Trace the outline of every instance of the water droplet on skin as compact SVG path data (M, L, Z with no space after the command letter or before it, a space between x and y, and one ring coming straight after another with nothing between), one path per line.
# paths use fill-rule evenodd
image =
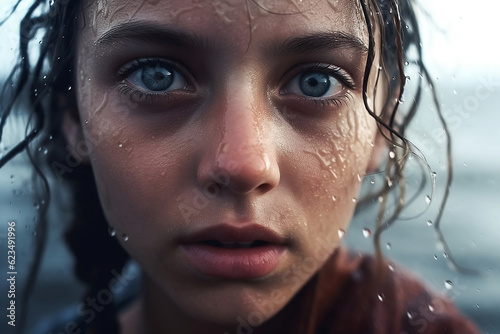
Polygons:
M334 202L337 200L336 196L333 196L331 197Z
M122 148L123 146L124 145L120 143L119 142L118 147Z
M445 251L443 254L443 257L447 259L448 257L448 255Z
M125 241L128 241L129 240L129 236L127 234L123 233L122 235L122 239Z
M365 238L369 238L371 235L371 230L367 228L364 228L363 231L363 235Z
M405 61L404 65L405 63L405 66L408 66L410 63L407 61Z
M379 300L379 301L383 302L384 300L384 295L382 294L378 294L378 296L377 296Z
M117 234L116 233L115 229L110 226L109 228L108 226L108 232L111 237L113 237Z
M68 88L68 90L69 92L72 88L70 85Z
M413 317L413 315L409 312L407 312L407 316L409 320L410 318L410 321Z
M466 162L463 163L464 167L468 167L468 166Z
M390 264L389 263L388 267L390 271L394 272L394 267Z
M428 220L427 223L428 226L432 226L433 224L434 223L430 220Z
M338 235L341 240L345 235L345 230L343 229L338 229Z
M40 205L38 203L34 203L34 205L33 205L36 210L39 210L40 209Z
M451 280L446 280L444 283L445 288L448 290L454 289L453 288L453 284Z
M454 89L453 92L454 95L457 95L458 93L456 89Z
M428 307L431 312L434 312L434 307L431 305L428 306Z
M479 309L480 307L480 305L478 304L476 304L476 308Z
M390 250L392 249L392 247L391 243L387 243L386 246L387 249Z
M372 180L369 182L373 185L376 183L374 182L376 181Z
M40 40L39 42L40 46L42 44L42 40Z
M37 231L33 231L32 235L35 236L37 236Z
M434 259L437 260L438 260L438 256L436 255L434 255Z
M85 119L87 120L84 120L85 125L86 124L89 124L89 120Z
M359 200L357 198L353 197L352 200L353 203L355 203Z

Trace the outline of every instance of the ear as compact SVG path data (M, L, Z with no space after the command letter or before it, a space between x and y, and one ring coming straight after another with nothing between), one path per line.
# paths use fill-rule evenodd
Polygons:
M383 159L384 156L387 152L387 142L383 135L382 135L378 129L375 140L374 145L372 151L371 156L366 169L366 174L374 173L378 168Z
M77 113L76 106L70 106L66 101L68 99L61 94L57 97L59 102L62 107L63 112L61 130L68 145L67 148L81 163L89 163L90 159L89 160L88 150L84 134L83 133L82 126Z

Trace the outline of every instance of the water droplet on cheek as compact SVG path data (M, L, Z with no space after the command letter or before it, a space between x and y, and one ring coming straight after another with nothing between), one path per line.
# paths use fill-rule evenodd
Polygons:
M345 230L343 229L339 229L338 231L338 235L341 240L345 235Z

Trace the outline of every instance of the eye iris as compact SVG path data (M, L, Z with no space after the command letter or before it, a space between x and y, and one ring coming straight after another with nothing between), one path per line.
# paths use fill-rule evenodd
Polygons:
M170 87L174 79L173 73L163 66L158 65L154 67L149 66L144 68L142 72L141 78L145 86L149 89L153 91L161 91L165 90Z
M327 93L331 85L328 74L318 73L304 73L300 78L300 87L303 93L308 96L316 97L320 97Z

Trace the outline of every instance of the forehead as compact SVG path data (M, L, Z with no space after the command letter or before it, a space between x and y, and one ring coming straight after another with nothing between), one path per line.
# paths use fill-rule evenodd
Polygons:
M268 39L286 38L291 36L335 31L347 34L366 42L368 40L365 21L358 1L352 0L194 0L190 1L168 0L108 0L90 1L86 0L84 4L84 14L90 24L86 27L87 36L95 41L104 35L111 29L124 23L137 22L148 22L192 33L197 36L206 37L216 43L226 43L246 49L251 44L258 44Z

